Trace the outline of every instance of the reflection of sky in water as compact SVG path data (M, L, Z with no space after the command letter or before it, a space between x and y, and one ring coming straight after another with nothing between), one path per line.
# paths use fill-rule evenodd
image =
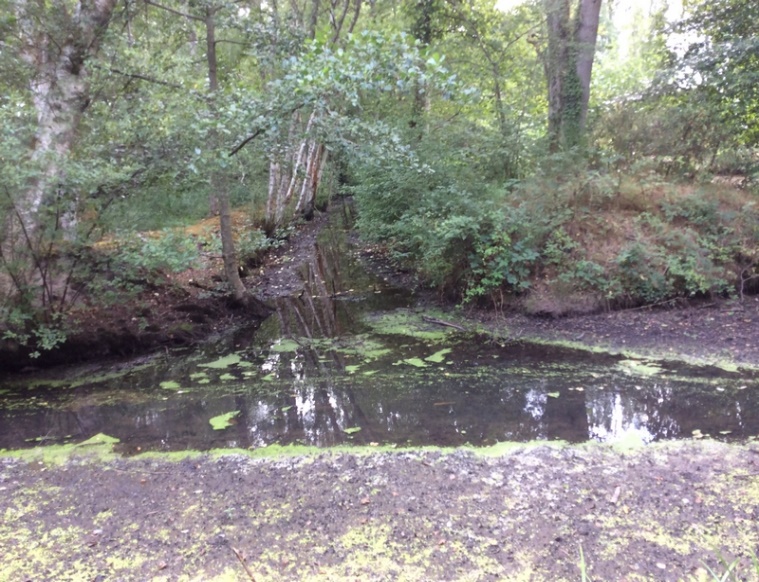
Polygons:
M525 412L531 416L534 420L540 420L544 414L548 396L545 390L529 389L525 396L526 404L524 408Z
M165 369L154 369L112 382L113 401L103 397L102 385L55 393L71 400L72 404L59 410L34 408L21 414L0 411L0 447L27 446L32 438L84 439L103 431L144 450L202 448L226 446L255 447L295 442L323 446L346 442L365 444L372 442L423 445L485 445L507 440L563 439L574 443L591 439L610 443L634 437L644 442L672 438L689 438L696 431L718 438L744 439L759 434L759 385L751 375L724 376L714 370L690 369L669 370L665 365L655 377L641 377L617 370L615 359L595 360L591 356L546 348L522 348L520 352L471 342L456 344L446 360L452 364L427 362L424 369L401 363L412 358L420 360L440 350L440 345L405 338L392 345L392 338L379 338L391 352L366 362L358 355L321 347L300 347L292 353L257 347L255 352L241 353L241 362L253 364L214 370L202 366L218 356L188 360L182 369L170 361ZM234 424L225 430L213 431L208 419L236 410L242 411ZM169 378L182 387L182 392L157 388ZM199 371L203 371L207 384L198 384ZM345 371L346 366L361 366L351 374Z

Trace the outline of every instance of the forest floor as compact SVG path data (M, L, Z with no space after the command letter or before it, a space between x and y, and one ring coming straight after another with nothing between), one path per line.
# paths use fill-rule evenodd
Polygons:
M0 456L0 581L129 580L267 581L292 580L547 580L717 580L733 564L739 580L759 580L759 570L752 560L759 547L759 445L693 441L670 442L629 449L594 444L497 446L491 450L421 451L362 450L290 456L285 449L271 447L263 458L250 458L262 451L114 458L109 441L96 440L67 447L57 457L53 446ZM674 309L638 310L552 320L474 311L469 316L511 338L582 344L590 348L644 352L678 359L725 361L759 366L759 302L753 297L741 303L719 302ZM255 295L265 300L299 290L298 258L312 249L324 216L301 228L290 244L272 253L251 281ZM406 274L394 275L380 260L372 267L411 283Z

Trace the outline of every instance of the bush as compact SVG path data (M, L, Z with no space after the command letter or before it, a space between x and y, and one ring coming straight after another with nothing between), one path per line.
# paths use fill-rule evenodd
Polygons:
M195 266L200 257L198 242L195 238L177 230L165 229L155 236L150 236L135 234L128 237L119 244L119 261L124 263L130 269L134 269L148 273L157 271L179 272Z

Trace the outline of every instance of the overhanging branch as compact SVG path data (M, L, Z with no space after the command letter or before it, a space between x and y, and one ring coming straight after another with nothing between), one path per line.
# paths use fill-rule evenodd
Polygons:
M266 128L259 128L231 150L227 157L235 156L240 150L264 132ZM300 109L306 105L306 103L302 103L295 106L289 110L284 113L290 115L291 114Z
M182 12L155 2L151 0L144 0L147 5L150 5L163 10L185 18L201 22L205 22L205 18Z
M104 67L94 64L93 63L93 68L104 70L129 78L140 80L165 86L177 89L184 89L180 85L137 73L130 73L122 71L121 70L109 67Z

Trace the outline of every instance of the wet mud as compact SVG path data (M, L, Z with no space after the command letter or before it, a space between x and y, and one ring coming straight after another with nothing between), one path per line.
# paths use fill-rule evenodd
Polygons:
M580 580L583 571L594 580L711 580L709 570L724 572L730 564L743 580L757 579L751 556L759 542L759 449L710 442L657 445L626 452L604 446L515 448L485 458L469 451L348 454L252 459L242 456L195 456L176 461L153 459L94 461L75 458L62 464L42 465L31 459L0 460L0 510L4 517L0 526L0 580L235 580L239 581L338 580Z

